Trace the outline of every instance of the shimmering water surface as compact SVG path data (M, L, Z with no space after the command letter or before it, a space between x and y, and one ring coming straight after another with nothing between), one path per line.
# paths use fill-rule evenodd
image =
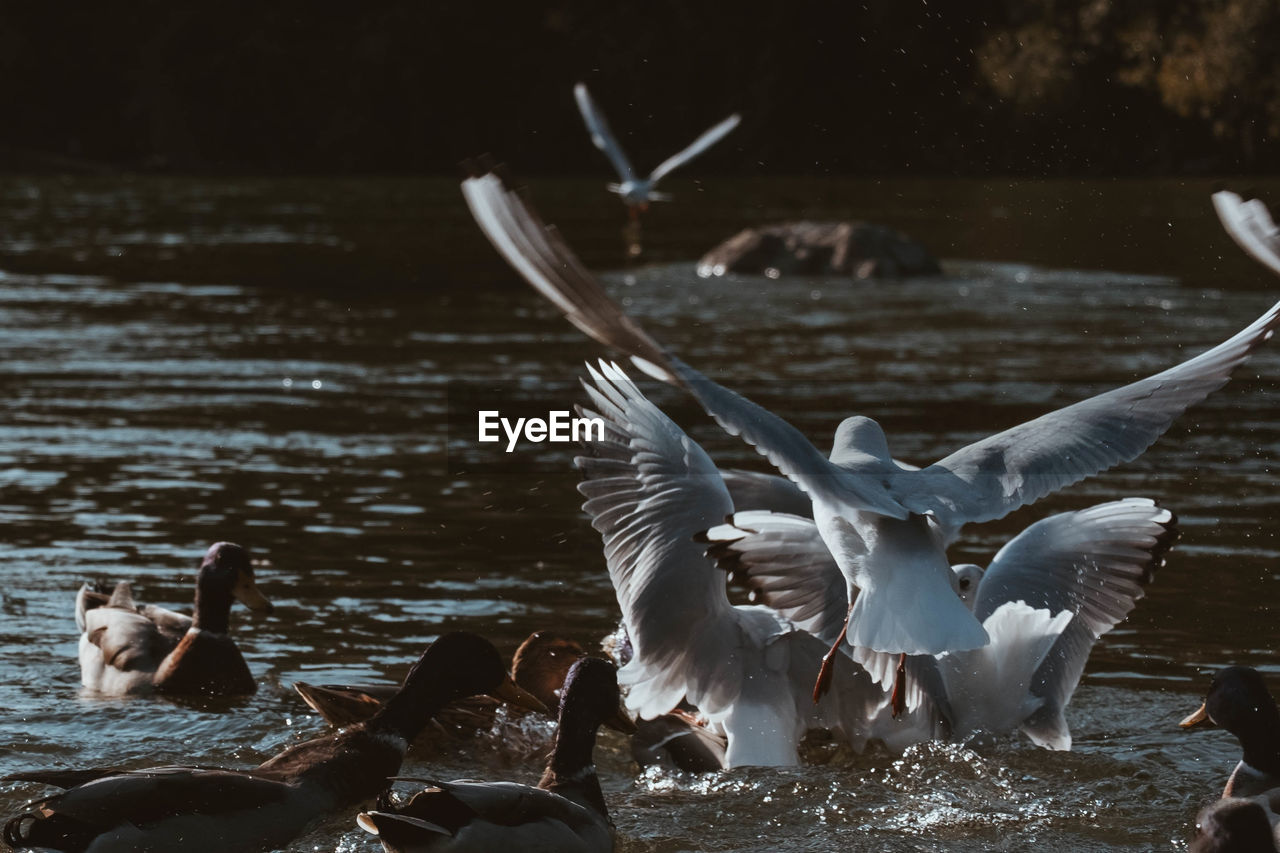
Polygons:
M183 762L244 768L326 728L290 689L291 682L399 678L428 641L449 629L479 630L508 652L532 629L554 628L591 643L611 629L617 614L595 535L579 511L569 445L525 445L512 454L475 442L473 416L457 401L477 389L514 405L570 408L582 359L601 353L514 279L475 233L452 181L304 181L9 178L0 183L0 368L8 416L0 420L0 774L22 768ZM1242 328L1278 297L1280 284L1237 252L1211 215L1208 184L925 181L717 181L676 183L677 203L653 209L645 224L649 264L622 269L622 210L597 182L538 182L534 195L570 240L631 310L694 365L786 414L822 446L841 417L857 411L885 424L897 457L926 463L983 434L1178 361ZM969 533L952 556L984 563L1007 538L1043 515L1129 495L1153 496L1179 514L1184 536L1133 617L1098 645L1069 713L1076 750L1050 754L1013 737L985 749L924 745L901 758L817 748L814 765L788 770L745 769L702 777L635 770L619 737L606 732L598 756L622 851L1028 850L1181 850L1196 808L1219 790L1239 751L1225 733L1182 734L1175 722L1199 703L1210 670L1234 661L1279 674L1273 643L1279 576L1275 469L1280 460L1280 352L1273 345L1138 460ZM140 600L186 609L202 550L219 538L241 542L266 561L258 583L278 607L272 618L235 610L232 629L261 687L255 697L223 703L101 700L80 695L72 601L84 578L131 579ZM698 280L691 261L743 224L800 216L867 218L904 228L949 260L941 279L900 282L753 278ZM406 773L536 780L541 760L510 755L486 736L435 755L411 755ZM674 391L645 386L724 466L762 463ZM290 850L377 850L344 815ZM0 815L10 815L40 788L0 784Z

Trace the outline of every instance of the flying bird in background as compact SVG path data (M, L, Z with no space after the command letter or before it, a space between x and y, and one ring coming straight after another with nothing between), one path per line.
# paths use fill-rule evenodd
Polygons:
M646 209L650 201L669 200L670 196L655 192L654 187L661 178L698 156L736 128L740 121L740 114L732 114L703 133L687 147L663 161L645 178L637 177L631 163L612 132L603 114L590 95L584 83L578 83L574 90L576 101L594 145L606 155L619 175L620 183L609 183L608 190L619 194L627 205L633 219Z

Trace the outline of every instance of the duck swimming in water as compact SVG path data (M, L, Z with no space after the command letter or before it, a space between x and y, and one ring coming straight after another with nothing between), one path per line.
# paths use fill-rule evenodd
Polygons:
M1188 853L1277 853L1277 830L1273 828L1266 806L1254 799L1244 799L1227 797L1216 801L1205 807L1197 816L1196 825L1197 834L1188 849Z
M511 672L513 681L549 708L558 708L562 688L568 672L574 663L586 654L579 643L547 631L538 631L527 637L513 655ZM391 684L315 685L296 681L293 686L307 704L332 725L343 726L369 719L398 688ZM469 734L492 725L497 703L489 697L475 696L460 700L443 708L436 719L446 728Z
M199 569L192 617L152 605L135 605L130 585L123 581L109 594L84 585L76 599L76 619L81 632L79 655L83 687L107 695L117 696L157 692L171 694L239 695L254 693L256 684L237 646L228 634L231 601L238 600L253 610L270 613L273 607L257 588L249 553L241 546L228 542L217 542L208 549Z
M3 840L16 848L36 848L67 853L247 853L280 849L324 820L373 799L398 771L409 743L445 704L463 696L485 693L543 712L546 708L510 680L499 654L488 641L472 634L453 633L442 636L425 651L398 691L371 719L328 736L294 745L253 769L240 771L195 766L166 766L133 770L114 768L62 771L27 771L6 776L5 781L34 781L68 789L63 793L40 800L4 824Z
M358 815L359 826L379 837L386 853L425 853L429 851L519 851L523 853L607 853L614 849L613 829L593 763L593 752L599 726L606 724L627 732L635 729L621 708L616 669L606 660L585 657L571 668L564 688L555 743L543 777L536 788L508 782L405 780L429 782L430 786L412 797L409 802L399 807L384 798L377 809Z
M1222 793L1223 797L1252 797L1262 795L1280 795L1280 712L1260 673L1251 667L1233 666L1221 670L1215 676L1202 706L1181 721L1180 726L1186 729L1220 727L1235 735L1243 749L1243 756L1230 776Z

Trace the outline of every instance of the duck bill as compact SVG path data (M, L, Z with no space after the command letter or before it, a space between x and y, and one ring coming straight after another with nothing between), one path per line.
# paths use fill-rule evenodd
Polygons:
M1201 728L1211 728L1215 725L1209 716L1206 705L1203 703L1199 709L1182 720L1179 724L1182 729Z
M235 598L252 610L269 614L273 612L274 608L270 601L266 598L256 586L252 577L240 575L232 589L232 593Z
M620 704L613 712L613 713L602 721L604 725L616 731L626 734L635 734L637 730L637 726L630 716L626 709Z
M550 711L543 703L530 693L517 685L508 675L503 683L489 695L502 701L528 710L550 715Z

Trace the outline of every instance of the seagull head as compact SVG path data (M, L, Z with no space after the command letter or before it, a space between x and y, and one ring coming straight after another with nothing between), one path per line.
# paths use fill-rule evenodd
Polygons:
M951 566L957 593L966 606L972 611L974 606L976 593L985 571L982 567L975 564L956 564Z
M873 459L884 462L892 461L884 431L877 422L870 418L861 415L844 419L837 428L830 457L832 463L839 465L866 463Z

